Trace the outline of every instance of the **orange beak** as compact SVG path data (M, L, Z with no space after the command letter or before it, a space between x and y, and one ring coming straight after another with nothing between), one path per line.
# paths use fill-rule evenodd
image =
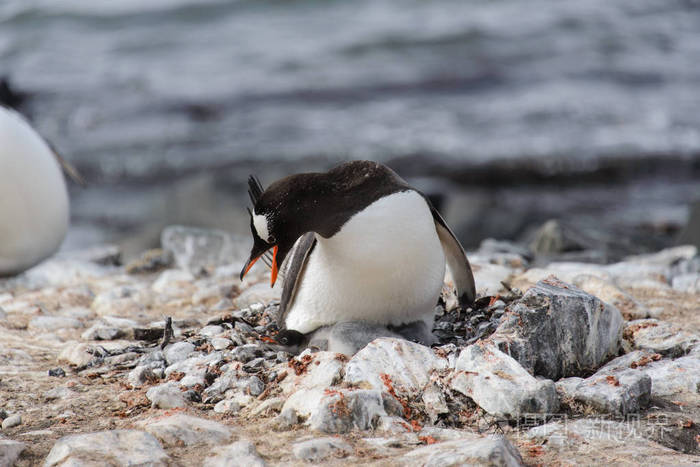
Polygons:
M277 279L278 271L277 259L278 247L276 244L273 249L273 256L271 272L271 287L273 287Z
M273 257L271 271L271 279L270 284L272 288L277 280L278 273L279 271L277 261L278 247L276 244L273 248ZM242 280L252 267L262 255L261 253L260 255L254 258L247 263L240 277Z

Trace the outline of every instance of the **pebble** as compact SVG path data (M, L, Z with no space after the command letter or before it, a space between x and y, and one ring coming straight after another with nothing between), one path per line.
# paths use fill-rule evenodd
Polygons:
M317 463L332 457L337 458L342 458L350 455L353 451L352 447L346 442L339 438L325 437L298 442L292 445L292 450L295 457L300 460L313 463Z
M48 370L48 375L52 377L62 377L67 376L65 372L62 368L58 367L57 368L53 368Z
M234 466L257 467L265 467L266 464L257 451L254 444L250 441L246 440L241 440L232 444L212 449L217 455L208 457L204 461L203 467L229 467Z
M187 406L187 402L180 390L180 385L176 382L171 381L160 385L152 387L147 391L146 396L151 403L153 408L170 409Z
M178 342L168 345L164 350L164 356L168 366L185 360L189 357L191 353L195 351L195 346L188 342Z
M139 387L143 385L157 380L158 378L155 374L152 369L147 366L138 366L131 370L128 375L127 378L128 383L133 387Z
M225 338L216 337L211 340L212 347L216 350L224 350L228 348L233 344L231 340L226 338Z
M241 410L241 406L238 402L233 400L226 399L220 401L215 405L213 409L215 413L230 414L236 414Z
M21 415L17 414L13 415L11 415L4 419L2 423L2 429L5 430L18 426L22 424L22 420Z

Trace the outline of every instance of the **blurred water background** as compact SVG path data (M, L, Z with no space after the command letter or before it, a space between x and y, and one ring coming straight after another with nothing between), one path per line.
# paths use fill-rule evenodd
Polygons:
M20 108L89 181L86 188L71 186L73 225L65 249L108 241L120 243L129 255L156 244L162 226L175 223L224 228L241 234L248 230L244 181L254 171L266 184L287 173L324 169L347 159L367 158L385 162L426 191L441 197L443 210L468 248L487 236L523 240L548 218L556 218L589 241L608 245L611 257L667 246L696 235L684 231L692 202L700 200L700 2L689 0L548 1L484 0L233 1L227 0L1 0L0 5L0 73L23 98Z

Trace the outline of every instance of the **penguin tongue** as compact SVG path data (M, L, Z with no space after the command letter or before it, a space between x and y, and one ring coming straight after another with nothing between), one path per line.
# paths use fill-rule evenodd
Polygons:
M278 247L276 244L273 249L273 254L271 270L271 287L273 287L277 279L278 272L277 255L278 251Z

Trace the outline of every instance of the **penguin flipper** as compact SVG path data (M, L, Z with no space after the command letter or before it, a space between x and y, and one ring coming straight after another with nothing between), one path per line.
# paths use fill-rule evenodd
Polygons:
M437 210L431 205L432 214L434 219L437 232L445 254L447 263L456 287L458 299L461 306L469 306L476 300L476 292L474 279L472 270L463 247Z
M295 244L289 256L289 260L285 262L285 266L282 272L284 279L284 284L279 309L277 323L280 330L286 329L284 322L287 314L293 303L298 287L302 281L308 259L315 246L317 241L313 232L309 232L300 237Z

